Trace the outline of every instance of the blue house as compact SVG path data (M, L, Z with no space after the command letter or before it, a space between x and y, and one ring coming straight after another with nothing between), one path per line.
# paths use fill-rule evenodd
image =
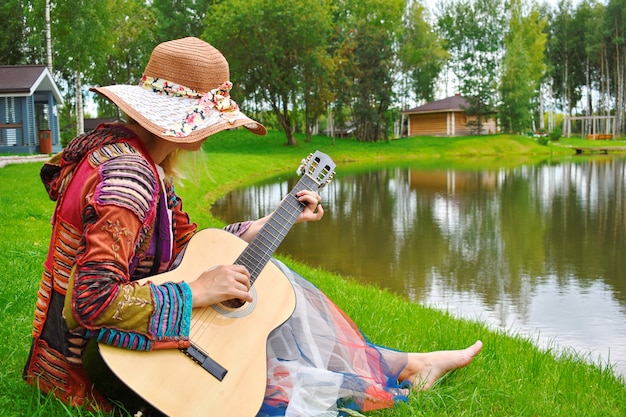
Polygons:
M41 153L48 154L61 151L58 106L63 105L63 99L58 88L46 66L40 65L20 65L16 66L0 66L0 154L34 154Z

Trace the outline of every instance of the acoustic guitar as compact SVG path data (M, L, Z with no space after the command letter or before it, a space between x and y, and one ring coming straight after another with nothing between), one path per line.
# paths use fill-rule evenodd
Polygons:
M263 402L267 383L266 345L269 334L290 317L296 307L294 290L286 276L269 260L305 206L297 200L296 193L302 190L317 191L333 179L335 164L327 155L317 151L304 160L298 171L302 176L294 188L282 201L255 238L249 243L221 229L205 229L197 232L189 242L180 265L174 270L145 279L156 284L194 280L204 271L218 264L237 264L245 266L251 275L253 301L244 303L236 300L193 310L190 335L191 346L187 349L172 349L145 351L135 351L98 343L99 355L116 377L158 411L171 417L208 416L251 417L256 415Z

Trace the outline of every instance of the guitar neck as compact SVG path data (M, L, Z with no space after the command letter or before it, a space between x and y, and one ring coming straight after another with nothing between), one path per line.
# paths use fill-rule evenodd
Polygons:
M256 279L276 250L306 205L300 202L297 197L297 193L303 190L313 191L318 189L319 185L316 181L307 175L304 175L288 195L282 201L263 227L236 260L235 264L246 266L251 276L250 281L252 285Z

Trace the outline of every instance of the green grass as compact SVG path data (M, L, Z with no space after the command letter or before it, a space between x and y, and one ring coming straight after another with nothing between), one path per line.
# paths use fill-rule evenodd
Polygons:
M623 380L615 376L609 367L590 365L584 358L572 353L541 349L531 340L491 330L481 323L454 318L449 314L411 303L401 297L371 286L359 285L352 277L343 277L282 258L292 267L321 288L358 323L372 341L398 349L424 351L461 348L480 338L484 343L484 349L471 365L448 375L429 391L412 395L407 403L391 409L366 414L374 416L626 416L626 388ZM241 131L221 133L206 142L204 155L185 158L184 166L187 177L176 190L185 198L185 208L202 228L221 226L221 221L210 216L210 204L233 188L278 175L293 175L301 159L316 148L329 154L337 164L337 175L389 163L418 162L426 166L476 169L505 166L569 157L573 152L561 145L588 146L592 141L568 139L544 147L527 138L501 135L486 137L451 138L418 138L379 143L357 143L351 140L337 139L334 146L329 138L316 137L308 144L299 136L300 146L286 147L283 134L272 132L266 137L255 137ZM0 200L2 241L0 249L0 355L3 365L0 369L0 416L88 416L96 414L69 408L51 398L43 397L21 380L21 371L29 349L32 318L42 264L46 254L50 230L49 220L54 206L48 199L38 177L39 164L10 165L0 169ZM612 141L601 145L625 145Z

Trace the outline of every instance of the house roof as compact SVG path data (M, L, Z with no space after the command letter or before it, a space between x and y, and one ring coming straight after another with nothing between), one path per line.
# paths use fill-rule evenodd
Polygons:
M93 130L99 125L105 123L112 123L118 121L118 119L116 118L85 118L84 121L84 127L85 131L89 131Z
M51 91L59 104L63 104L63 98L58 88L46 66L42 65L18 65L14 66L0 66L0 97L13 96L29 96L40 90L45 91Z
M462 111L469 107L469 101L458 94L444 99L431 102L402 112L404 114L427 113L434 113L456 111Z
M106 118L84 118L83 122L84 124L84 128L85 132L93 130L101 124L106 123L112 123L121 120L111 117ZM66 130L75 127L75 123L69 123L61 127L61 130Z

